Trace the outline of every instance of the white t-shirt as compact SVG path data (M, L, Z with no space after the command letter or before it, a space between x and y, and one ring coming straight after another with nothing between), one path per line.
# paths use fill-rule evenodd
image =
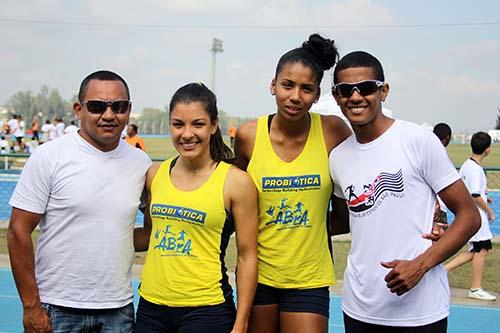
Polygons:
M350 317L368 323L392 326L420 326L435 322L448 316L450 297L447 275L442 265L432 268L413 289L401 296L391 293L383 278L391 271L379 264L397 259L407 260L414 259L433 244L430 240L423 239L421 235L432 230L436 193L460 179L438 138L430 131L410 122L396 120L389 129L374 141L364 144L358 143L354 135L332 150L329 158L331 175L334 183L335 196L347 199L349 211L352 241L344 277L342 309Z
M44 123L41 128L41 130L48 139L48 133L50 129L53 125L49 123Z
M22 119L21 121L18 121L17 127L15 131L13 133L14 136L19 137L24 137L25 135L25 123Z
M40 236L36 250L36 278L42 302L61 306L93 309L122 307L132 302L131 273L134 252L133 235L136 214L145 180L145 175L152 160L142 151L134 148L121 140L117 148L109 152L103 152L90 145L76 132L41 145L28 159L9 204L13 207L43 215L40 224Z
M59 122L54 126L56 127L57 135L56 137L60 137L64 135L65 124L63 122Z
M51 124L51 125L48 129L48 140L53 140L57 138L58 136L57 130L57 126L55 124Z
M18 129L19 125L18 120L13 118L9 120L8 121L7 123L10 129L10 134L14 134L14 132Z
M10 153L10 149L8 141L4 139L0 139L0 152L1 154L5 154Z
M64 130L64 134L67 134L78 131L80 129L76 126L71 124L67 126Z
M467 159L460 168L460 174L467 188L472 195L478 194L487 203L487 180L483 168L475 161L471 159ZM493 237L490 230L487 212L478 207L481 218L481 226L477 233L470 239L470 242L476 242L490 239Z

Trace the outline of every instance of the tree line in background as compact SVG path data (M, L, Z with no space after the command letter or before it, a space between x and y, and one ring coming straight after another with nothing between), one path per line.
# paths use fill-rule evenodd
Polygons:
M57 89L51 89L44 84L36 95L29 91L20 91L11 96L5 105L8 110L10 116L15 114L22 115L26 122L26 123L30 123L34 116L38 115L41 120L47 119L51 121L55 118L62 118L67 122L75 118L73 112L72 105L72 101L64 100ZM76 95L72 98L76 99Z
M54 88L50 88L44 84L36 95L30 91L21 91L16 93L9 98L5 105L9 117L15 114L22 115L28 125L36 114L38 116L41 123L47 120L51 121L56 118L62 118L66 124L75 119L73 111L73 103L78 100L75 94L70 101L62 98L58 90ZM138 127L141 134L169 134L168 108L161 109L148 107L143 109L143 112L135 114L130 118L130 123L135 123ZM242 118L228 115L223 111L219 109L219 125L223 134L226 135L230 126L237 127L252 118Z

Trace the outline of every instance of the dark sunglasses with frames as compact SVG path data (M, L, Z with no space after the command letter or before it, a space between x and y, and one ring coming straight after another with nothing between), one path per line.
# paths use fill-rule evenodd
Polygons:
M106 111L109 106L114 114L124 114L129 110L131 103L130 101L126 100L105 101L101 100L87 100L82 103L82 105L86 105L89 112L93 114L101 114Z
M355 89L360 95L365 96L375 93L379 88L384 86L385 84L384 82L376 80L365 80L360 82L352 83L348 83L342 82L337 84L333 86L332 91L337 95L341 97L350 98L353 93Z

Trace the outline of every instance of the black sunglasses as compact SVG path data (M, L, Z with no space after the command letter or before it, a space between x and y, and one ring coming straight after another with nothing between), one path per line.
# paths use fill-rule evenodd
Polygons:
M376 80L366 80L355 83L344 83L344 82L334 85L332 89L334 93L341 97L348 98L353 94L354 90L358 91L359 95L366 96L375 93L379 88L384 86L386 83Z
M97 114L101 114L106 111L109 106L115 114L121 114L126 113L129 109L131 102L127 100L104 101L102 100L87 100L82 103L82 105L87 104L87 109L90 113Z

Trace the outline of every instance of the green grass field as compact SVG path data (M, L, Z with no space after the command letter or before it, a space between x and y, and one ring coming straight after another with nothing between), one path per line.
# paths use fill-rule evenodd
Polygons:
M170 138L144 138L147 146L147 151L151 158L158 159L164 159L175 155L176 153L175 149L174 149ZM448 146L447 150L451 160L456 166L460 166L471 154L470 145L466 144L452 144ZM484 166L487 167L500 168L500 146L493 145L492 154L485 159ZM224 141L228 142L227 137Z

